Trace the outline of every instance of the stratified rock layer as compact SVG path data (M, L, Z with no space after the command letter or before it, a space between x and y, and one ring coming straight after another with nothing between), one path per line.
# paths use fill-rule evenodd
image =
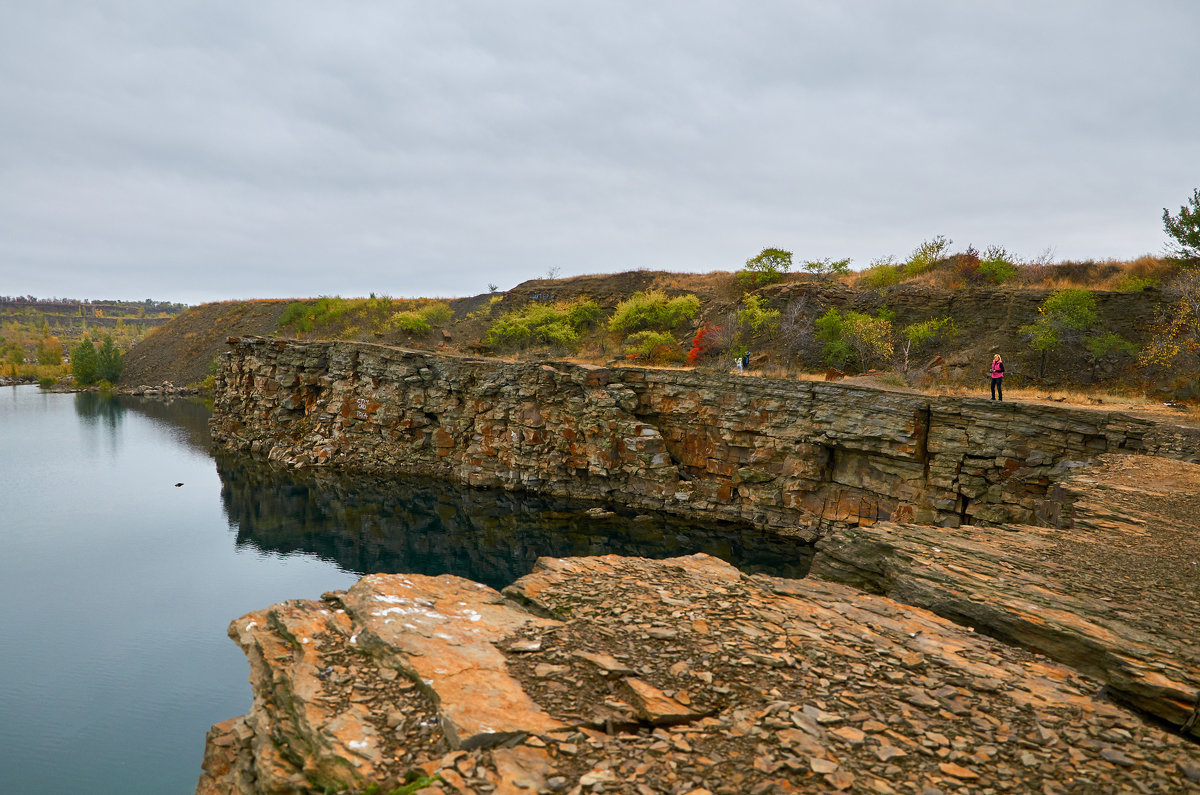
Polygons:
M882 593L1042 653L1104 681L1114 696L1200 739L1200 465L1142 457L1110 455L1073 475L1059 487L1072 494L1074 530L1058 530L1026 526L948 529L890 524L837 530L819 542L811 574Z
M1200 782L1200 749L1097 696L1097 682L926 612L835 583L748 576L709 556L659 561L615 557L542 560L537 570L500 593L453 577L374 575L321 601L287 603L237 619L229 631L249 655L256 702L248 716L213 727L198 793L284 793L396 786L410 770L442 777L427 793L622 792L626 793L921 792L923 787L991 792L1186 792ZM494 692L503 692L504 714L483 718Z
M828 522L860 524L889 520L949 525L1012 522L1062 524L1064 504L1051 487L1067 467L1109 451L1142 451L1184 457L1200 455L1191 431L1163 427L1119 413L895 393L834 384L739 377L693 371L521 362L446 356L352 342L305 342L235 338L217 378L213 430L217 444L262 455L292 467L329 466L368 472L422 474L476 485L524 489L751 523L812 540Z

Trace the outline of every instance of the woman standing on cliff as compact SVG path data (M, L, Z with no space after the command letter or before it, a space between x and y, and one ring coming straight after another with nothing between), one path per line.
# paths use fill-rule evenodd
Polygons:
M1004 366L1000 355L998 353L994 355L991 365L990 379L991 383L991 400L1003 400L1002 380L1004 375Z

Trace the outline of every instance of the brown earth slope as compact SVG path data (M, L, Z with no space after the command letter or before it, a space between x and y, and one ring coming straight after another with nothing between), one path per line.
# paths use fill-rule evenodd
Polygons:
M210 373L210 365L216 356L223 351L226 338L233 333L249 333L252 328L259 333L275 331L279 317L289 302L282 300L207 303L191 308L161 327L155 329L127 352L120 383L125 386L154 385L168 380L178 386L193 384L202 380Z
M290 300L211 303L194 307L146 337L129 352L121 385L155 384L167 379L178 385L197 383L208 374L211 360L222 352L226 336L275 336L314 339L354 339L408 347L445 349L451 352L484 352L480 342L496 317L526 305L592 299L608 313L635 292L656 289L673 296L692 293L701 299L701 313L686 327L675 331L685 350L696 329L706 322L728 328L735 326L742 293L733 273L686 274L651 271L631 272L526 281L505 292L448 300L454 319L423 334L409 334L384 324L362 322L352 316L303 334L278 322ZM801 305L809 321L832 309L874 312L885 307L895 313L894 328L936 317L953 317L959 333L933 351L922 352L922 361L937 353L943 358L939 376L950 381L978 381L992 351L1001 351L1007 361L1010 387L1029 380L1038 370L1037 356L1027 350L1019 328L1037 319L1039 305L1052 290L1009 287L946 289L908 282L875 291L803 274L791 274L785 281L759 290L770 306L785 314ZM1136 292L1095 291L1101 326L1133 341L1141 340L1162 299L1155 289ZM750 343L757 365L822 369L819 353L799 358L787 332L758 334ZM1073 384L1092 380L1093 374L1079 363L1051 358L1047 372L1051 379ZM619 343L597 331L579 353L584 358L605 360L619 353ZM1112 369L1095 373L1102 380L1128 378L1131 373ZM529 350L521 356L561 356L562 351Z

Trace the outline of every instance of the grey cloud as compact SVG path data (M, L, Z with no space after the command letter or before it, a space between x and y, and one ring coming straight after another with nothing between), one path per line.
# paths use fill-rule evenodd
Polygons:
M1160 207L1178 205L1195 186L1200 110L1188 100L1200 7L1183 2L960 3L461 3L104 3L88 5L10 3L0 47L0 292L168 298L191 301L250 296L324 294L467 294L561 269L564 274L644 267L698 270L733 268L766 244L791 247L801 256L853 256L859 265L938 233L981 246L996 241L1029 256L1051 245L1060 257L1134 256L1161 248Z

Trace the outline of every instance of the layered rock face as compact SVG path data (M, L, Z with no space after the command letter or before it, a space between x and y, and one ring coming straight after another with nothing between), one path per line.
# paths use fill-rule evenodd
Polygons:
M839 528L820 540L810 575L846 583L914 605L1043 654L1106 682L1109 694L1200 741L1200 465L1146 457L1106 455L1088 469L1075 472L1061 487L1074 494L1076 528L1065 530L1025 526L942 528L881 524L873 527Z
M867 524L886 519L945 525L1015 522L1069 524L1069 507L1051 486L1070 465L1115 450L1194 454L1191 437L1166 434L1146 421L1117 413L1036 407L974 399L942 399L815 382L799 382L684 371L452 357L353 342L303 342L234 338L217 379L213 429L217 444L262 455L292 467L333 466L349 470L427 475L476 485L531 490L692 515L749 522L812 540L827 523Z
M1183 792L1200 785L1200 747L1146 723L1097 695L1095 681L918 609L831 582L748 576L712 557L700 555L661 561L619 557L548 559L501 593L452 576L369 575L347 591L274 606L233 621L229 632L249 656L255 699L250 714L212 728L199 794L390 791L408 777L436 778L421 793L717 793L985 791L989 792Z

